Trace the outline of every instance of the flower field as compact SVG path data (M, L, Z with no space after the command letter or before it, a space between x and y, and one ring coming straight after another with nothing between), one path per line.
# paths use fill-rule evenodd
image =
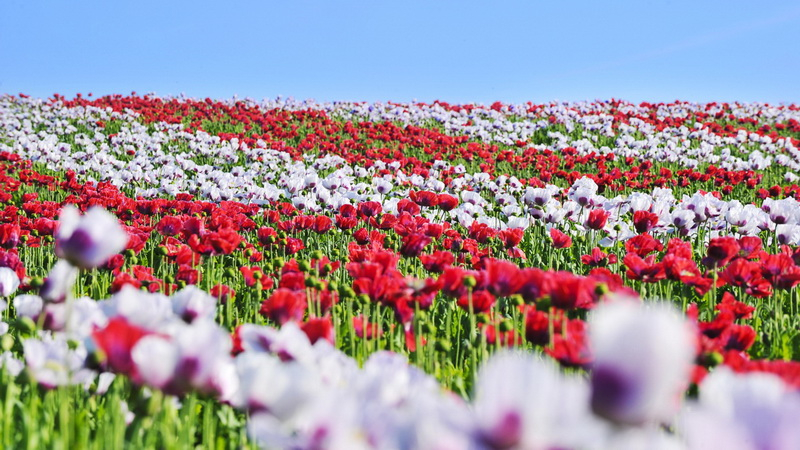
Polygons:
M800 231L800 107L794 105L595 102L505 105L327 103L116 96L37 99L21 95L0 97L0 443L4 447L35 448L233 448L438 449L655 448L800 449Z

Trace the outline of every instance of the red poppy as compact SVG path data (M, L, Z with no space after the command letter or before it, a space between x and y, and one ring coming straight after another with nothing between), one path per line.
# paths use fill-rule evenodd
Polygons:
M300 325L301 330L306 334L312 344L316 343L318 340L323 339L331 343L334 343L334 328L330 317L324 317L322 318L311 318Z
M646 233L640 234L629 239L625 243L626 252L633 252L643 258L649 254L656 251L660 251L664 248L662 243Z
M380 203L373 201L369 201L367 202L363 202L359 204L357 209L359 214L364 217L372 217L377 215L382 212L382 207Z
M440 209L445 212L450 211L456 207L459 203L458 199L450 194L443 193L438 195L437 200L437 204Z
M409 194L410 199L422 207L432 207L438 205L438 198L436 194L432 192L428 191L410 191Z
M649 231L658 224L659 219L659 215L643 210L635 211L633 215L633 221L634 227L638 233L645 233Z
M294 291L289 289L281 288L275 291L270 297L263 302L260 309L260 313L266 317L281 325L289 321L301 321L305 313L307 306L306 297L304 291Z
M423 250L432 240L430 237L422 234L411 234L403 238L399 253L406 257L415 257L420 255Z
M628 268L626 275L629 279L647 282L655 282L664 279L666 275L663 263L655 263L653 256L643 259L635 253L628 253L623 259L623 264Z
M476 291L469 292L460 296L457 301L457 305L466 311L471 311L475 313L484 313L490 311L496 300L495 296L485 290L474 290Z
M421 210L420 206L411 200L406 198L404 198L397 202L397 210L399 214L405 212L415 216L419 214Z
M738 241L732 237L718 237L710 240L707 251L707 255L703 260L703 264L709 267L725 267L734 257L738 256L740 248Z
M158 223L156 226L157 231L164 236L173 236L179 234L184 228L183 222L180 218L173 216L164 216Z
M595 230L599 230L605 227L608 219L611 213L603 209L593 209L589 214L585 224L589 229Z
M104 357L103 365L109 370L131 376L135 379L137 375L136 368L131 356L131 351L141 338L150 334L149 331L134 325L128 323L126 319L121 317L115 317L110 319L104 328L100 329L95 329L92 333L92 338L98 348L102 350Z
M552 244L554 248L568 248L572 246L572 239L567 235L559 230L555 228L551 228L549 232L550 236L552 240Z

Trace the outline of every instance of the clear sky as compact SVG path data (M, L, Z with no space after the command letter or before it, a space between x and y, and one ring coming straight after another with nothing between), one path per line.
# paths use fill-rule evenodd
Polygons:
M0 0L0 93L23 93L43 97L53 94L154 92L160 95L185 94L195 97L229 98L235 94L256 99L292 96L299 99L393 101L506 102L609 99L613 97L633 101L755 101L800 103L800 1L637 0L467 1L304 0L264 1L224 0L213 2L173 0Z

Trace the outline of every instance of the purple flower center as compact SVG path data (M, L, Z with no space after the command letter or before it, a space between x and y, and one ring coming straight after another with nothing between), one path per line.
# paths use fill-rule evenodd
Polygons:
M592 369L591 380L592 391L591 398L591 406L594 413L610 420L620 422L624 422L624 409L630 402L634 393L634 384L630 377L613 367L605 366L598 366Z

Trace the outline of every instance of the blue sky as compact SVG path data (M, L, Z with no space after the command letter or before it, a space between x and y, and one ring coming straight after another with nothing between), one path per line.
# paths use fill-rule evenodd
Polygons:
M435 100L481 103L622 98L631 101L756 101L800 103L800 2L654 0L650 1L466 1L372 1L302 0L281 2L224 0L213 2L165 0L155 1L103 0L1 0L0 5L0 93L23 93L45 97L53 94L155 92L160 95L184 93L194 97L228 98L235 94L258 99L291 96L299 99L384 101Z

